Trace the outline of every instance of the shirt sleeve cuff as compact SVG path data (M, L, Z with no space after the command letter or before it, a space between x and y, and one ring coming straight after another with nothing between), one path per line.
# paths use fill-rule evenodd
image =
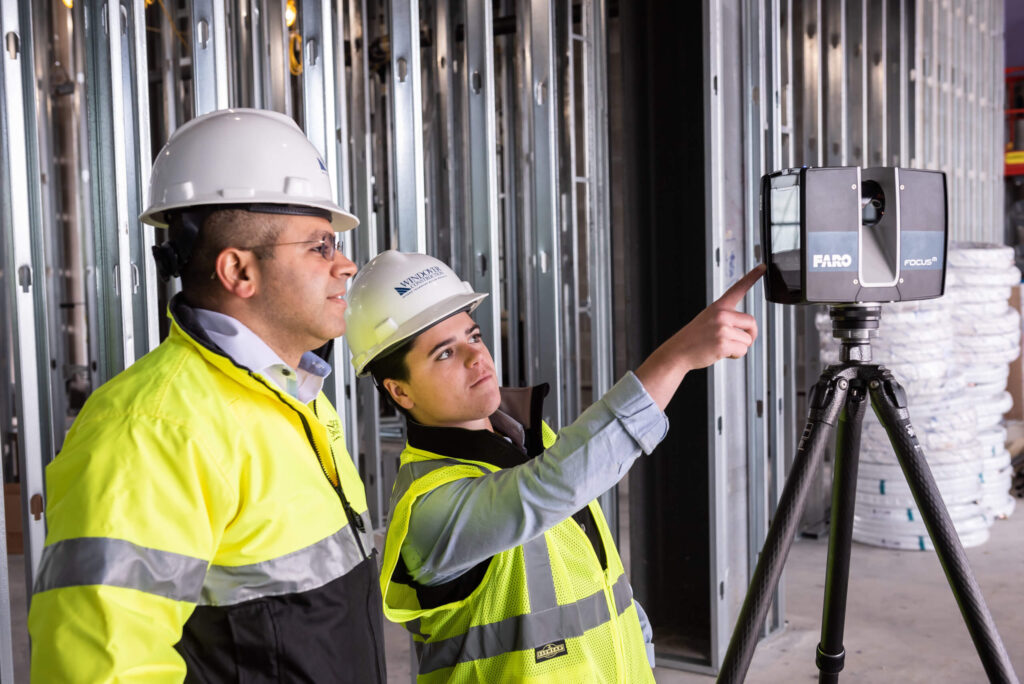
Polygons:
M604 395L603 400L627 432L635 441L645 454L651 454L656 446L663 440L667 433L669 425L668 418L652 399L634 373L629 371Z

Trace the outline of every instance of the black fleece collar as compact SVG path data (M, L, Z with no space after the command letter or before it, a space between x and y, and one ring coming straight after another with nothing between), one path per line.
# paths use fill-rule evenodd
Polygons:
M544 400L549 390L548 384L542 384L534 387L524 388L501 388L502 402L499 409L522 424L525 432L525 455L501 435L485 430L471 430L459 428L425 426L407 417L407 439L410 446L444 456L484 462L503 468L512 467L520 464L544 451L541 421Z

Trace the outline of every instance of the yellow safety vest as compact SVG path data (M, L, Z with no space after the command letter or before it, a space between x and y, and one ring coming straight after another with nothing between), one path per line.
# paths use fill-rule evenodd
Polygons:
M398 486L408 487L393 494L394 507L386 538L381 579L385 616L412 631L419 655L418 683L471 682L641 683L654 682L631 588L601 509L595 500L588 505L604 545L608 569L603 569L591 543L571 517L527 543L493 556L480 584L464 599L432 608L421 607L415 588L394 578L414 502L429 491L454 480L484 476L500 469L484 462L452 458L407 446L402 455ZM554 443L555 434L544 424L542 437L546 449Z

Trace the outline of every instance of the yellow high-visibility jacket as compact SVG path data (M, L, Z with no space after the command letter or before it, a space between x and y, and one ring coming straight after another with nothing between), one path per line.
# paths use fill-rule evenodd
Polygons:
M443 484L464 478L492 477L502 469L486 460L487 448L460 454L454 438L449 453L434 453L410 444L403 450L382 562L381 583L386 618L403 624L412 633L419 656L419 684L446 682L549 682L555 684L641 683L654 681L632 591L603 514L596 500L588 506L603 548L604 564L588 536L571 517L525 544L498 553L487 562L480 581L448 590L421 586L411 579L400 555L415 501ZM554 444L555 436L547 425L541 424L544 449ZM445 428L430 428L437 443Z
M178 297L171 304L172 328L166 341L91 395L69 433L62 451L47 468L47 537L29 614L34 682L171 681L384 681L383 642L376 557L365 525L367 507L362 483L346 448L339 416L322 393L306 406L223 354L193 324L191 311Z

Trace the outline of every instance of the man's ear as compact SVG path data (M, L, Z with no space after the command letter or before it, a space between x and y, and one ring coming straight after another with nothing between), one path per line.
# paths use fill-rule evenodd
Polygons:
M405 410L410 411L416 405L406 390L405 383L392 379L385 379L382 384L395 402Z
M260 272L258 266L258 260L252 251L235 248L226 248L220 252L215 262L215 270L211 277L216 278L227 291L241 298L246 299L252 297L258 290Z

